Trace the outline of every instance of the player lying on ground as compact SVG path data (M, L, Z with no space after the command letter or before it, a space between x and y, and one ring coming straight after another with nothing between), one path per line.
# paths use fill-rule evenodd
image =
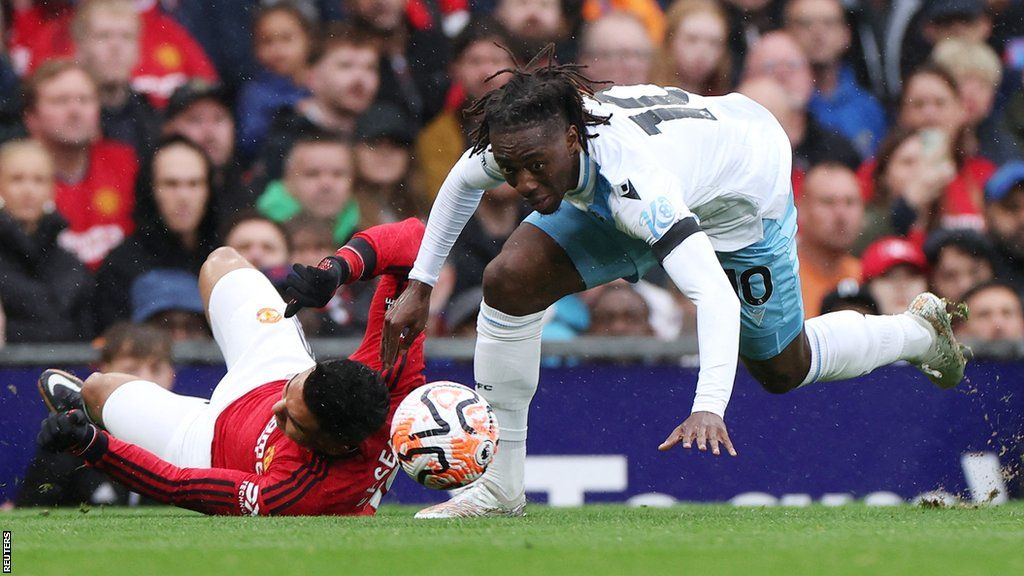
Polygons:
M500 426L500 448L483 479L448 502L421 512L421 517L521 514L525 500L523 478L528 407L538 385L542 318L546 309L562 297L621 277L634 280L659 263L677 287L696 304L700 368L691 414L659 447L664 451L678 444L736 455L723 419L732 390L738 356L767 391L780 394L813 382L852 378L901 359L919 365L942 389L954 386L963 378L964 358L953 338L944 304L930 293L917 297L906 315L866 316L845 310L804 322L796 250L796 215L791 188L791 145L772 114L745 96L701 97L676 88L649 86L616 87L595 94L576 66L530 65L525 69L508 70L509 82L475 103L469 111L481 119L471 146L449 174L434 203L408 288L387 315L382 354L385 368L422 330L426 322L430 292L449 251L486 189L508 181L536 210L515 231L485 271L475 356L476 389L491 403Z
M381 276L371 305L368 328L359 349L347 360L313 361L296 320L282 318L286 306L269 281L234 250L222 247L211 254L200 271L200 289L214 335L227 364L227 373L208 399L182 396L127 374L92 374L78 393L77 380L60 371L45 371L39 387L53 413L44 423L38 443L49 450L74 452L132 490L153 499L210 514L235 515L372 515L393 479L397 463L389 444L389 427L395 408L412 389L424 383L422 338L389 370L378 374L380 338L385 308L402 290L423 234L423 223L412 219L368 229L315 267L297 267L286 292L296 300L286 308L292 314L304 305L325 305L304 296L315 286L329 298L341 283Z

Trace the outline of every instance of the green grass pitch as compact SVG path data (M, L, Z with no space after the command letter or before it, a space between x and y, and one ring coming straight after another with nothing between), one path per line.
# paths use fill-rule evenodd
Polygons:
M526 518L461 521L415 521L412 507L384 507L376 518L212 518L171 508L66 510L56 511L21 510L0 514L0 528L12 531L13 574L74 576L91 575L281 575L444 574L462 576L517 574L585 575L680 574L712 575L891 574L996 575L1024 574L1024 501L1000 507L933 509L915 507L871 508L856 505L834 508L737 508L721 505L689 505L663 509L641 509L616 506L592 506L576 509L555 509L533 505Z

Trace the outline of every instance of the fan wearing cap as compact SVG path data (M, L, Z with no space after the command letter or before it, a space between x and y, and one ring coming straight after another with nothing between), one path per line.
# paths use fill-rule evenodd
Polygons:
M412 147L415 135L406 114L396 106L386 103L377 103L358 120L356 131L357 144L354 148L356 163L355 196L360 206L360 227L365 228L383 223L394 222L410 217L424 217L429 210L429 202L414 186L411 176L413 160Z
M868 246L861 258L862 270L862 282L875 301L880 314L898 314L907 309L916 296L927 289L927 264L925 256L921 249L911 242L900 237L884 237Z
M1007 164L1000 168L987 184L985 190L985 217L989 236L995 248L995 278L1009 283L1015 287L1018 292L1024 292L1024 162L1016 161Z
M144 323L165 330L175 342L208 339L211 334L204 315L204 311L197 284L198 278L193 274L182 270L158 269L141 275L132 282L131 291L131 320L135 323Z
M172 95L165 111L164 135L176 134L185 137L203 149L211 162L211 207L218 225L222 226L253 206L256 197L242 181L243 171L236 149L236 126L231 110L231 102L223 85L202 80L194 80L176 89Z

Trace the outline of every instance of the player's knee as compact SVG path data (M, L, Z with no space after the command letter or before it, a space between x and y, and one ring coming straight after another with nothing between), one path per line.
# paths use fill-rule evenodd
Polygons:
M490 306L507 314L516 315L530 314L534 310L527 310L530 286L528 282L524 282L524 276L515 264L514 258L499 256L490 262L485 268L482 285L484 301Z
M212 251L205 261L202 268L204 271L209 272L230 268L237 267L242 263L247 263L244 257L235 249L227 246L222 246Z
M83 383L81 393L84 404L89 408L90 414L95 415L106 402L109 397L117 387L112 379L105 374L99 372L95 372L88 377Z

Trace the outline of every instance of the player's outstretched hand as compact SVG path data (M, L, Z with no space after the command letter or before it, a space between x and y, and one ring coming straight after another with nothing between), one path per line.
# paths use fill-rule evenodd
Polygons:
M416 338L424 329L428 320L430 297L432 287L419 281L411 280L406 288L385 315L384 325L381 343L381 354L382 370L388 370L393 366L398 355L408 349Z
M707 451L709 444L714 455L720 455L720 444L724 446L731 456L738 455L730 439L723 418L711 412L694 412L668 436L658 449L662 451L666 451L681 443L683 448L689 449L695 442L699 450Z
M37 437L37 444L40 448L52 452L80 452L90 445L98 432L96 426L90 423L81 410L72 410L67 412L50 414L42 423L41 429Z
M292 317L303 307L321 308L327 305L340 285L348 278L348 266L343 260L335 256L327 256L315 267L295 264L286 281L285 295L288 301L285 313L286 318Z

